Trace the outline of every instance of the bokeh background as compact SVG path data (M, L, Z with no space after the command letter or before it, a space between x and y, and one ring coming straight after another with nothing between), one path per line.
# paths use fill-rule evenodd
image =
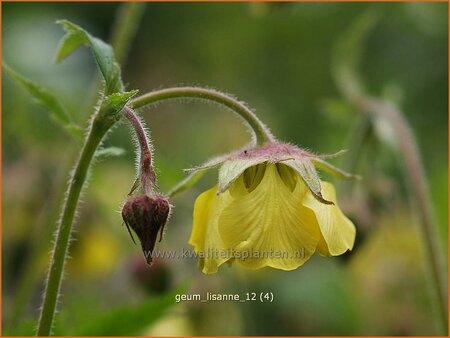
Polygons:
M306 265L291 273L269 269L250 271L224 265L216 275L206 276L198 271L195 260L158 260L152 268L146 268L139 246L134 246L121 222L119 209L135 177L133 145L128 127L123 123L111 133L105 144L125 149L124 155L99 159L94 167L78 213L55 329L55 334L168 335L428 335L436 333L436 316L430 304L422 242L402 163L395 149L372 132L363 145L351 143L360 113L342 97L333 78L333 47L354 21L369 12L376 12L376 22L361 47L360 75L369 93L395 102L413 128L423 158L443 252L447 258L448 116L448 68L447 3L176 3L149 3L143 8L144 13L123 66L123 76L128 88L143 92L176 85L199 85L226 91L249 103L279 138L325 154L348 147L350 153L332 162L346 167L355 147L361 155L351 168L364 177L362 181L337 185L340 204L357 226L358 234L354 251L338 258L313 257ZM69 173L81 146L49 118L46 110L35 104L26 91L3 74L2 91L2 171L3 175L2 212L2 291L4 335L32 334L37 317L52 239ZM85 127L95 99L98 75L89 51L84 47L57 66L52 60L63 31L54 21L65 17L105 40L109 40L120 3L2 3L2 38L3 60L16 70L55 93L67 107L76 122ZM175 101L141 111L152 135L161 191L167 191L184 176L182 169L192 167L215 155L241 147L249 138L239 121L223 108L198 102ZM190 249L188 242L194 198L214 183L216 172L211 172L194 187L171 200L176 208L159 249ZM274 303L190 302L176 304L173 295L180 292L207 293L274 292Z

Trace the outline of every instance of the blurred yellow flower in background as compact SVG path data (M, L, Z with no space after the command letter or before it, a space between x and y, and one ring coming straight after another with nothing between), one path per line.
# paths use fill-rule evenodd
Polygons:
M93 228L86 232L83 236L83 240L80 240L77 247L73 251L72 255L74 259L71 260L69 266L73 273L88 278L100 278L110 273L116 269L121 254L120 243L116 236L109 231L99 226L93 225Z

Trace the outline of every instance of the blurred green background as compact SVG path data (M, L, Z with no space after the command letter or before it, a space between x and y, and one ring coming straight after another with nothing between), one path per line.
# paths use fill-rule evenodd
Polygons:
M139 246L133 245L125 228L121 226L120 207L132 184L135 175L133 145L128 127L123 123L112 132L105 144L125 148L124 156L101 159L95 164L78 213L55 330L56 334L242 335L435 335L435 316L430 305L423 249L401 162L393 149L372 137L365 144L355 170L365 178L360 182L338 185L339 203L357 226L358 234L354 251L341 257L325 258L317 256L293 273L266 269L257 272L223 266L217 275L205 276L196 269L196 260L158 260L152 268L146 269ZM250 104L278 138L318 152L330 153L347 147L351 153L333 161L340 166L357 146L349 141L360 113L342 98L332 78L333 45L355 20L368 11L377 12L377 22L361 48L361 76L370 94L390 99L403 111L414 131L423 157L445 257L447 252L448 122L448 68L447 3L148 3L123 68L123 76L128 89L139 89L142 94L153 89L179 85L201 85L229 92ZM35 104L24 89L3 75L2 129L3 213L2 293L4 334L32 334L37 319L51 242L70 170L80 146L51 120L45 110ZM15 69L58 95L79 125L86 126L96 92L97 72L88 48L81 49L57 66L53 62L54 53L63 32L54 20L65 18L77 23L96 36L108 41L120 3L2 3L3 60ZM231 113L213 105L196 102L174 101L141 111L153 138L161 191L167 191L184 176L182 169L192 167L217 154L241 147L249 139L245 129ZM210 173L193 188L171 200L175 208L160 249L187 249L195 197L214 183L216 173ZM226 293L274 292L274 303L175 303L174 292Z

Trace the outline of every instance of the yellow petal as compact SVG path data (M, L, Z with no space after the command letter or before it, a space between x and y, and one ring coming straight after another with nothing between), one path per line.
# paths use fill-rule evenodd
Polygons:
M286 165L279 163L277 165L277 169L280 176L284 183L289 189L292 192L295 188L298 181L299 175L290 167Z
M323 197L328 200L333 201L336 205L328 205L318 202L311 193L307 193L303 204L314 212L323 237L320 240L317 248L319 253L326 256L337 256L353 248L355 238L356 230L353 224L342 212L338 206L336 200L335 191L333 185L327 182L322 182L322 189Z
M243 178L247 191L250 192L254 190L259 184L263 178L265 173L266 168L266 164L265 162L250 167L243 172Z
M244 192L244 189L236 188L233 196L234 200L223 210L219 220L219 231L223 241L226 246L234 249L235 262L254 269L261 268L266 266L286 270L293 270L306 262L316 249L320 234L313 212L301 204L306 192L306 186L297 183L293 192L289 189L282 180L275 164L268 163L263 179L257 187L251 192ZM242 175L233 185L245 185ZM294 171L292 175L298 175Z
M227 191L217 196L217 185L201 194L196 200L194 207L193 223L192 232L189 240L189 244L193 245L196 253L200 255L199 267L204 273L208 274L217 272L219 266L231 258L226 249L220 237L218 229L218 222L219 216L224 207L230 203L231 197Z

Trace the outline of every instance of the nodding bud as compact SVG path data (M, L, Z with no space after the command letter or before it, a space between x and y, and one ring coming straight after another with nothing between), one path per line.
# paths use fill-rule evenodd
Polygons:
M122 217L133 241L135 242L132 234L130 228L136 233L140 241L143 252L148 264L151 265L152 261L152 254L158 233L160 233L160 242L162 239L163 231L170 212L170 205L167 199L163 196L158 194L153 196L141 195L131 198L126 202L122 209Z

